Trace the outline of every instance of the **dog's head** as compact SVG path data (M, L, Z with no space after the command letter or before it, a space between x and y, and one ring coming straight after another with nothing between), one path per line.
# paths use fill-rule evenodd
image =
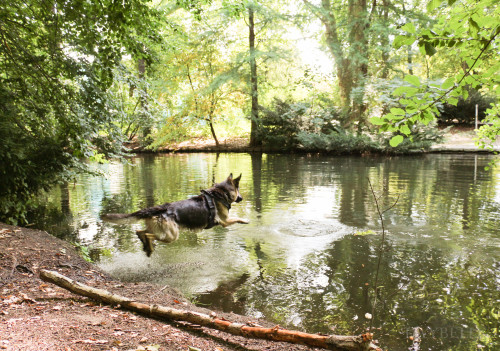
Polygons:
M239 202L243 199L239 192L239 183L241 179L241 173L237 178L233 178L232 172L226 180L222 182L215 185L215 187L220 189L224 191L227 195L228 197L230 202L234 202L238 203Z

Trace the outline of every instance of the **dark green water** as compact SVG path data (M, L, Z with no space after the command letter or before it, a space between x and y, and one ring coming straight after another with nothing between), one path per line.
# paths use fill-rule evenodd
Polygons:
M407 350L410 345L408 338L415 326L423 328L421 350L499 350L500 292L500 167L484 170L493 156L457 155L431 155L414 157L370 158L348 157L310 157L303 155L181 154L137 157L128 165L113 163L101 167L107 177L82 176L73 184L56 189L43 201L47 204L33 219L37 226L65 239L91 247L90 254L101 267L117 278L126 281L148 281L174 286L200 304L257 317L264 317L281 325L312 332L343 334L357 334L365 331L371 322L364 315L372 312L374 279L376 274L381 231L381 225L368 181L372 182L382 208L390 207L398 198L397 204L384 215L387 238L379 273L380 292L374 317L375 334L381 345L392 350ZM198 233L186 232L173 244L159 244L151 258L146 257L135 234L136 226L118 226L101 222L98 215L108 212L131 212L150 205L187 198L225 178L230 172L243 174L241 185L243 202L234 205L231 211L234 215L251 219L251 224L206 230Z

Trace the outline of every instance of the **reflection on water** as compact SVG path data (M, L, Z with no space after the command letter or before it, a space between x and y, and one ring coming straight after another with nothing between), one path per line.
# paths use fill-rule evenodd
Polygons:
M435 155L385 158L331 157L297 155L197 154L180 154L136 157L127 165L112 163L100 167L108 176L100 178L83 176L74 183L56 189L45 199L46 205L33 219L36 225L60 237L92 247L91 252L101 267L117 278L127 281L149 281L174 286L204 305L272 320L280 324L313 332L350 334L363 332L370 323L364 315L372 309L374 280L381 227L368 182L372 182L383 207L391 205L399 196L398 204L384 215L388 241L382 262L379 280L380 290L374 324L378 329L376 334L382 345L395 350L407 349L413 327L423 328L422 350L475 350L479 344L490 350L499 349L500 253L500 171L483 169L493 157L472 155ZM235 216L251 219L251 224L215 228L197 233L186 232L173 244L159 244L151 258L146 257L135 234L140 225L118 226L101 222L98 214L110 212L131 212L143 207L189 197L225 178L229 173L242 174L241 191L244 201L231 207Z

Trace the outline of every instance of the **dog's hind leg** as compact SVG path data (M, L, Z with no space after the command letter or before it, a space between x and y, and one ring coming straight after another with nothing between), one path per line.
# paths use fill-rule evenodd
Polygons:
M153 239L154 241L155 237L153 234L149 233L145 230L139 230L141 231L136 231L136 233L143 245L143 249L146 253L146 254L149 258L154 250Z

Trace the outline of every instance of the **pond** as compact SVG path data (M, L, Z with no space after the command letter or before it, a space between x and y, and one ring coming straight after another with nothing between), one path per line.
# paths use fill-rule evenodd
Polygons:
M36 226L67 240L89 248L92 259L115 278L125 281L148 281L177 288L197 304L256 317L263 317L284 326L314 333L353 334L363 333L372 322L381 345L393 350L406 350L414 327L422 328L422 350L454 350L499 349L500 255L500 166L487 167L495 156L481 155L426 155L398 157L338 157L299 155L189 153L132 157L129 164L113 162L98 167L106 175L99 177L85 175L70 184L56 188L43 199L44 205L32 218ZM158 243L152 257L146 257L135 232L141 225L113 225L99 220L100 213L131 212L147 206L184 199L226 178L232 172L235 176L242 173L241 190L243 201L232 206L231 214L251 220L249 225L237 224L227 228L217 227L196 233L183 231L179 240L171 244ZM386 239L378 275L379 295L372 321L368 317L372 310L382 228L369 181L372 185L382 210L395 205L384 214Z

